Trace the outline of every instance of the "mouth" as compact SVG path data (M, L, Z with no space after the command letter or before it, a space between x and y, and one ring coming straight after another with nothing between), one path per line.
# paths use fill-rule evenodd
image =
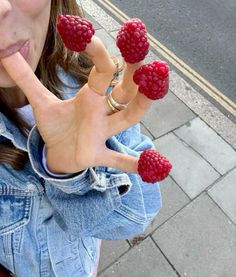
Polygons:
M0 50L0 59L7 57L19 51L25 59L27 57L29 49L29 42L28 40L24 41L20 40L22 41L18 41L18 42L7 47L6 49Z
M26 60L28 56L29 52L30 45L28 40L22 40L18 42L14 44L13 44L6 48L7 49L0 50L0 69L4 68L1 62L1 58L2 59L11 55L19 51L24 58Z

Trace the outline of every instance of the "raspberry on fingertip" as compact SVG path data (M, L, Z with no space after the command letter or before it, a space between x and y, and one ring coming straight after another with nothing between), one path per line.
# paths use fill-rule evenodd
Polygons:
M133 18L128 21L122 26L117 35L116 40L116 44L117 46L120 50L121 54L126 62L129 63L133 64L142 61L146 56L149 51L149 43L148 41L146 28L144 24L141 20L137 18Z
M168 175L172 167L171 163L168 160L168 159L161 154L155 150L151 149L149 149L142 152L138 161L138 172L141 177L143 181L151 183L155 183L155 182L164 180Z
M155 100L163 98L167 93L169 88L169 68L168 64L164 61L158 60L156 60L150 63L146 64L145 64L138 68L134 73L133 78L134 82L138 85L138 89L140 93L142 93L152 100Z
M80 52L85 50L88 43L90 43L93 35L94 35L95 31L92 24L89 20L73 15L60 15L56 18L58 19L57 28L62 39L64 43L67 48L73 51Z

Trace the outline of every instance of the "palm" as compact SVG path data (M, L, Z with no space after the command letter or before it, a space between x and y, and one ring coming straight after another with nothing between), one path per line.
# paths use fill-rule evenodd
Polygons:
M105 142L107 135L106 125L107 109L104 97L98 95L85 85L75 97L64 101L58 100L49 104L39 108L35 108L35 115L38 129L47 147L48 154L53 150L53 155L57 154L60 159L62 147L66 147L66 152L63 157L64 161L67 161L68 171L72 172L79 169L83 169L93 165L98 165L101 157L104 157L106 151ZM99 130L97 132L93 130Z

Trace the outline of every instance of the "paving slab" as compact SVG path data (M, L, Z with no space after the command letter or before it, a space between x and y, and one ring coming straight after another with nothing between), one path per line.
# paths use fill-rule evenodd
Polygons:
M236 269L236 226L229 220L218 206L204 193L192 202L154 232L153 237L160 249L175 268L181 276L202 277L235 277Z
M173 93L169 92L163 99L157 101L153 101L153 102L149 110L145 114L142 122L145 126L152 134L156 138L157 138L181 126L187 122L195 117L191 110L186 107Z
M182 139L192 147L199 153L219 172L223 175L235 166L236 166L236 151L215 132L204 122L200 118L196 118L186 124L182 127L174 131L176 135Z
M111 241L107 240L103 240L102 242L101 249L101 254L100 258L98 271L99 273L116 261L116 260L126 252L127 252L130 247L130 246L126 240Z
M159 213L154 220L151 225L147 228L146 232L147 234L152 232L159 226L164 222L168 220L169 218L175 214L190 202L191 200L175 182L169 177L160 183L161 192L162 196L162 208Z
M149 237L140 244L131 249L128 253L123 256L109 268L101 274L99 274L99 277L160 277L176 277L176 274L161 253L152 240Z
M147 236L153 232L162 224L175 214L190 202L190 199L176 183L169 177L168 177L160 183L160 187L162 196L162 208L153 221L145 231L144 233L131 239L129 239L130 245L134 245L139 242Z
M184 142L172 133L170 133L154 141L157 150L163 154L169 159L172 164L172 169L170 174L177 183L192 200L195 197L203 191L221 176L216 172L210 164L206 161L195 151Z
M231 219L236 225L236 169L235 169L229 173L225 176L211 188L208 192L209 194L213 199Z

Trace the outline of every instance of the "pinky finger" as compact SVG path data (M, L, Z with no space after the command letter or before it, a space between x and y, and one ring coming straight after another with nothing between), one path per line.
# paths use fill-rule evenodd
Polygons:
M113 150L107 149L105 154L102 159L104 159L98 164L102 166L114 168L125 172L136 173L138 173L138 157L131 156L127 154L121 153Z
M107 150L107 164L103 165L110 167L122 170L127 172L139 174L143 181L150 183L155 183L155 182L164 180L168 175L172 167L171 163L169 162L167 158L155 150L151 149L143 151L139 157L135 157L125 154L120 153L112 150Z

